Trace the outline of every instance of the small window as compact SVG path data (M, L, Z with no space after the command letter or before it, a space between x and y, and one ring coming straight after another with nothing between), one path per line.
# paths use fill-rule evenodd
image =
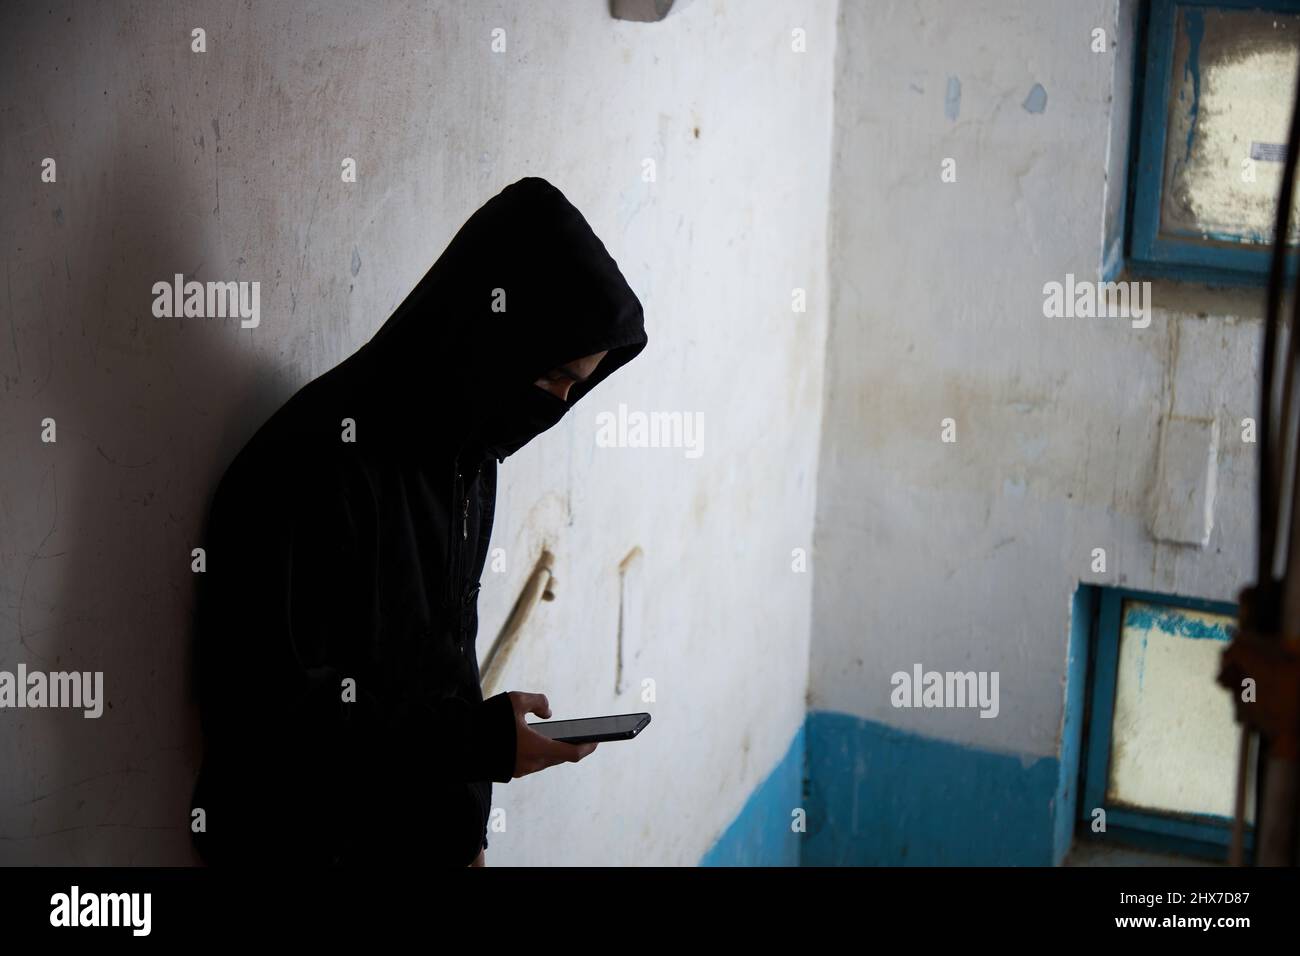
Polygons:
M1300 51L1300 0L1152 0L1145 26L1144 55L1138 57L1140 108L1135 109L1136 162L1131 167L1128 268L1131 273L1231 284L1266 284L1270 263L1270 252ZM1294 247L1300 239L1300 215L1293 211L1289 240ZM1291 256L1288 266L1294 276L1297 257Z
M1109 588L1101 590L1093 627L1088 735L1078 813L1080 834L1086 838L1211 859L1226 859L1234 809L1240 737L1229 692L1217 683L1220 656L1235 630L1235 607L1224 604ZM1247 791L1246 848L1251 849L1254 793ZM1094 830L1098 808L1105 810L1105 832Z

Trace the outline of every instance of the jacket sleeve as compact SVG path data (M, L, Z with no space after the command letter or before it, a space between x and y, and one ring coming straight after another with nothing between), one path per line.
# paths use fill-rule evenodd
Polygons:
M392 785L484 781L508 782L513 778L516 744L516 726L513 707L506 692L476 703L456 697L429 697L406 704L384 699L358 679L355 702L342 700L346 668L328 665L310 669L310 688L288 720L290 726L303 727L303 736L315 740L310 750L333 764L351 754L353 766L366 766Z
M211 714L218 730L238 746L283 754L286 768L307 787L356 771L384 789L486 780L506 782L513 778L516 729L513 707L505 692L482 702L439 694L438 663L420 659L417 646L396 636L377 634L371 618L381 571L358 549L369 521L355 517L339 470L314 470L312 487L300 489L295 501L280 510L258 503L255 495L230 496L214 505L206 600L199 605L206 618L199 665L205 668L205 730ZM388 662L382 670L373 666L377 658Z
M513 778L516 748L516 724L513 707L507 693L503 692L476 704L454 697L438 699L427 705L409 727L418 735L428 731L415 745L423 744L415 753L428 753L430 742L442 742L442 749L429 756L450 770L457 780L509 782Z

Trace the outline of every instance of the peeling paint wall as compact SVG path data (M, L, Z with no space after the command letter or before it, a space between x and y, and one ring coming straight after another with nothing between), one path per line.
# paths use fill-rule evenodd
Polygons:
M1099 278L1108 194L1113 208L1127 137L1128 75L1113 62L1134 40L1114 0L1036 2L912 0L841 6L832 203L832 322L828 343L825 435L820 462L810 706L986 752L1019 756L1023 767L1059 754L1072 594L1081 581L1231 601L1252 573L1254 445L1242 443L1241 419L1255 414L1261 293L1156 283L1151 324L1140 330L1123 318L1044 318L1044 283ZM1172 417L1217 423L1212 531L1205 546L1155 540L1155 514L1171 504L1157 493L1162 429ZM918 664L939 671L1000 671L1001 713L984 720L973 710L893 708L890 675ZM1094 28L1106 28L1111 50L1095 54L1089 46ZM944 418L955 420L956 442L940 441ZM1092 572L1094 548L1106 549L1106 571ZM940 179L944 159L955 159L956 182ZM959 799L938 807L939 814L958 814ZM949 839L979 841L958 830ZM890 785L905 792L906 775Z
M491 864L695 864L786 752L804 717L812 575L791 573L791 549L811 546L828 293L826 240L835 2L692 3L657 25L613 21L603 0L561 4L392 2L364 12L347 3L6 4L0 33L4 278L0 309L0 668L104 670L109 707L99 722L54 710L0 712L0 863L169 864L192 862L187 816L199 745L189 678L190 556L215 479L258 424L299 387L358 348L412 288L468 214L505 185L527 174L548 177L587 215L645 304L651 345L643 357L584 401L577 414L503 466L494 539L505 570L484 573L479 648L483 656L543 546L555 552L556 600L539 606L504 673L508 688L548 693L556 718L651 710L655 722L636 742L604 744L589 760L495 787L508 829L490 835ZM261 282L261 325L241 330L235 320L153 318L150 287L180 272L193 279ZM596 448L594 416L626 402L633 409L704 414L703 456L672 449ZM642 645L625 692L615 694L621 559L641 548ZM57 443L39 442L42 418L57 419ZM40 182L40 161L57 158L57 183ZM206 29L208 53L190 52L193 28ZM807 290L808 312L791 312L793 288ZM791 51L792 29L807 31L808 53ZM341 182L340 163L356 159L357 183ZM655 680L656 702L641 703L643 679ZM490 50L495 27L505 29L506 52ZM656 182L642 181L643 159L656 161Z

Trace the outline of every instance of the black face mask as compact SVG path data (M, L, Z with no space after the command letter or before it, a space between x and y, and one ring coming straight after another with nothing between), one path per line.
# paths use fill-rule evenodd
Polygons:
M558 423L569 409L569 404L549 391L531 383L505 397L481 420L476 430L477 441L485 452L502 461L538 435Z

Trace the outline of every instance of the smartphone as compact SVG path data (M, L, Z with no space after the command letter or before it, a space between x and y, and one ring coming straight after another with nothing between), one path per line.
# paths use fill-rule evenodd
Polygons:
M650 713L636 713L568 720L528 723L528 727L538 733L558 741L569 743L597 742L632 739L651 722Z

